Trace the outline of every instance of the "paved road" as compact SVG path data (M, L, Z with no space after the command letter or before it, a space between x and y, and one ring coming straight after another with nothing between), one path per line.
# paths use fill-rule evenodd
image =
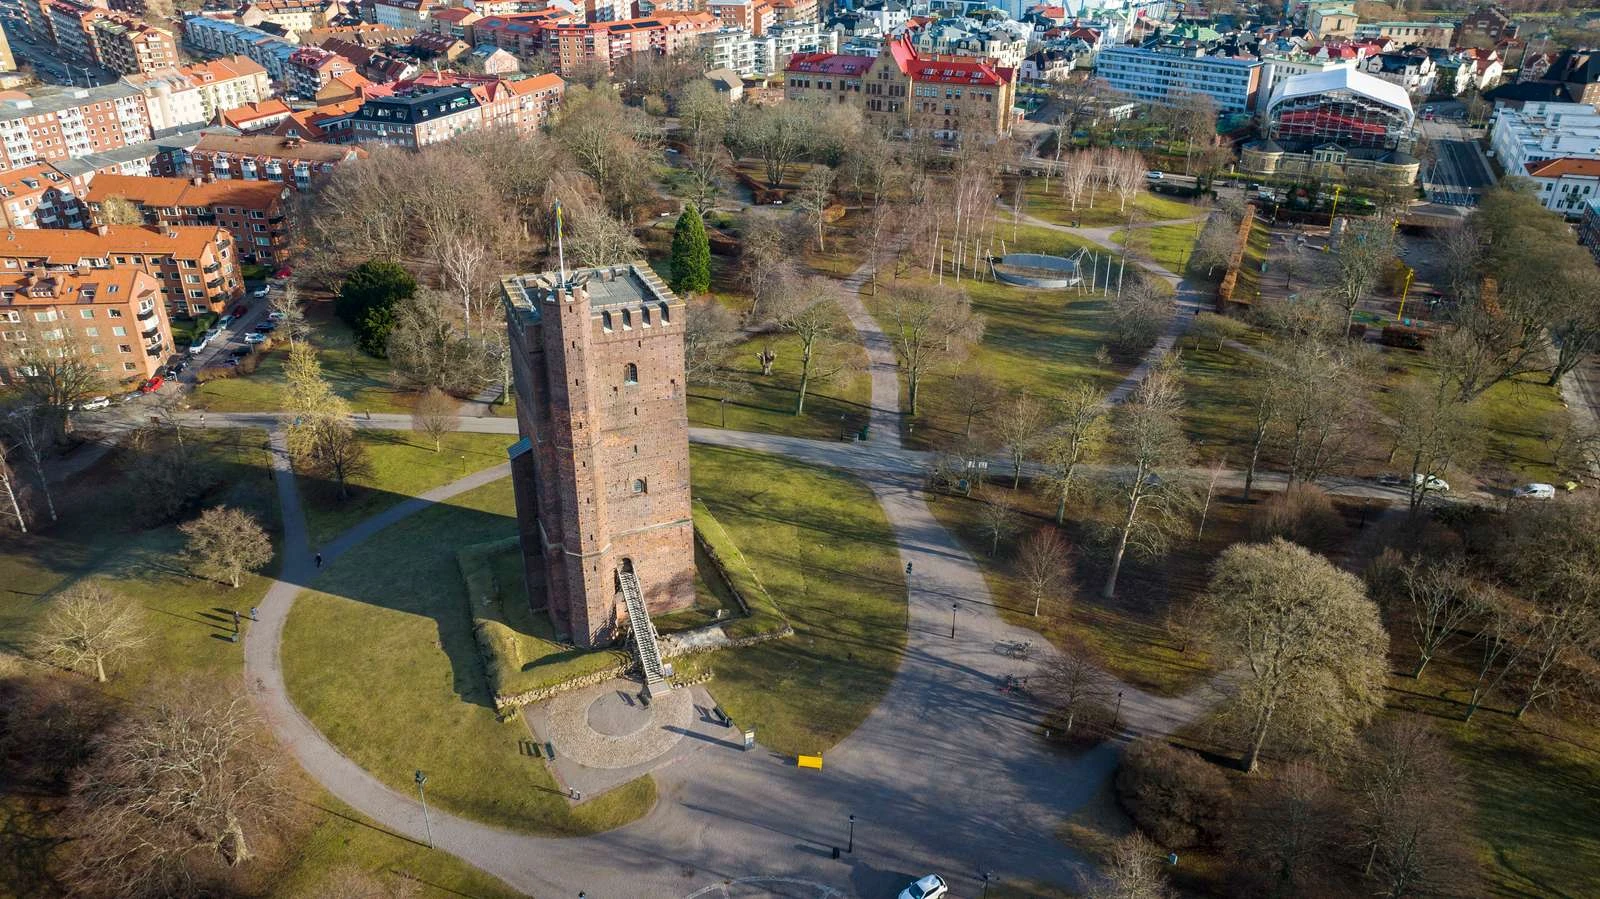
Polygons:
M891 691L857 732L827 754L823 772L799 771L789 757L718 747L657 773L662 800L644 819L611 833L578 840L540 840L434 812L432 827L437 846L535 895L613 897L686 895L730 878L784 877L848 895L888 895L914 875L938 869L963 893L975 889L977 872L988 870L1005 877L1071 882L1084 870L1082 862L1054 838L1060 819L1090 800L1114 768L1120 745L1112 742L1077 758L1053 752L1033 732L1038 711L995 689L1005 674L1026 674L1026 664L995 652L997 641L1041 640L1036 634L1001 623L978 566L933 516L920 493L920 479L904 477L895 449L868 450L868 478L893 527L902 560L915 566L909 585L909 643ZM424 837L421 810L409 794L392 790L337 751L293 705L282 680L278 642L295 597L315 573L306 548L304 521L280 431L273 431L274 465L283 512L286 561L282 577L269 588L245 643L247 682L277 735L318 782L383 827L415 840ZM1121 686L1123 718L1133 732L1167 733L1194 718L1210 700L1210 688L1173 700ZM432 504L506 475L502 465L433 491L360 524L323 549L328 563L376 531ZM860 447L804 440L807 457L863 472ZM857 852L833 862L828 848L842 842L845 817L857 814ZM764 451L785 445L761 436L719 431L723 444ZM952 606L956 607L956 638L949 636Z
M1418 130L1434 145L1435 161L1423 175L1423 186L1428 198L1434 202L1456 206L1475 206L1483 191L1495 183L1493 172L1476 139L1477 133L1455 118L1437 118L1418 123ZM1448 114L1452 110L1439 110Z

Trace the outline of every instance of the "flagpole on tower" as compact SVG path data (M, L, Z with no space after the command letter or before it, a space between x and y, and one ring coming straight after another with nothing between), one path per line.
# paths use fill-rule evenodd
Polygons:
M555 218L558 249L558 264L561 287L565 287L567 283L567 276L564 261L563 222L563 210L561 202L557 200L555 206Z

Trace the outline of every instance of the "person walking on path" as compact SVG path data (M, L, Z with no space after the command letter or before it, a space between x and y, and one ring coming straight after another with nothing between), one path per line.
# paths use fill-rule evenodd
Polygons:
M318 570L322 567L323 563L323 555L319 552L315 554L315 566Z

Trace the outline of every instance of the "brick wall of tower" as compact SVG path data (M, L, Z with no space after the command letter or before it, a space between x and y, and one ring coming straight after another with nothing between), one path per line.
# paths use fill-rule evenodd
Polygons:
M694 569L682 336L685 315L681 302L656 281L660 297L595 309L581 288L564 295L530 289L538 321L512 315L513 371L517 382L519 429L533 443L530 452L512 464L525 563L531 575L543 576L549 612L556 627L581 646L611 643L624 616L617 592L616 571L631 561L652 613L687 607L694 599ZM629 384L629 365L635 366L636 380Z

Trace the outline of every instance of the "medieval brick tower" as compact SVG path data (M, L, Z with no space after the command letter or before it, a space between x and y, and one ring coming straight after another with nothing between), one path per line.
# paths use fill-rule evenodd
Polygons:
M510 451L522 551L534 603L546 602L556 629L584 648L615 641L619 624L631 617L620 590L635 577L645 607L651 614L686 607L694 602L694 571L684 361L685 306L643 262L569 272L512 276L503 280L521 439Z

